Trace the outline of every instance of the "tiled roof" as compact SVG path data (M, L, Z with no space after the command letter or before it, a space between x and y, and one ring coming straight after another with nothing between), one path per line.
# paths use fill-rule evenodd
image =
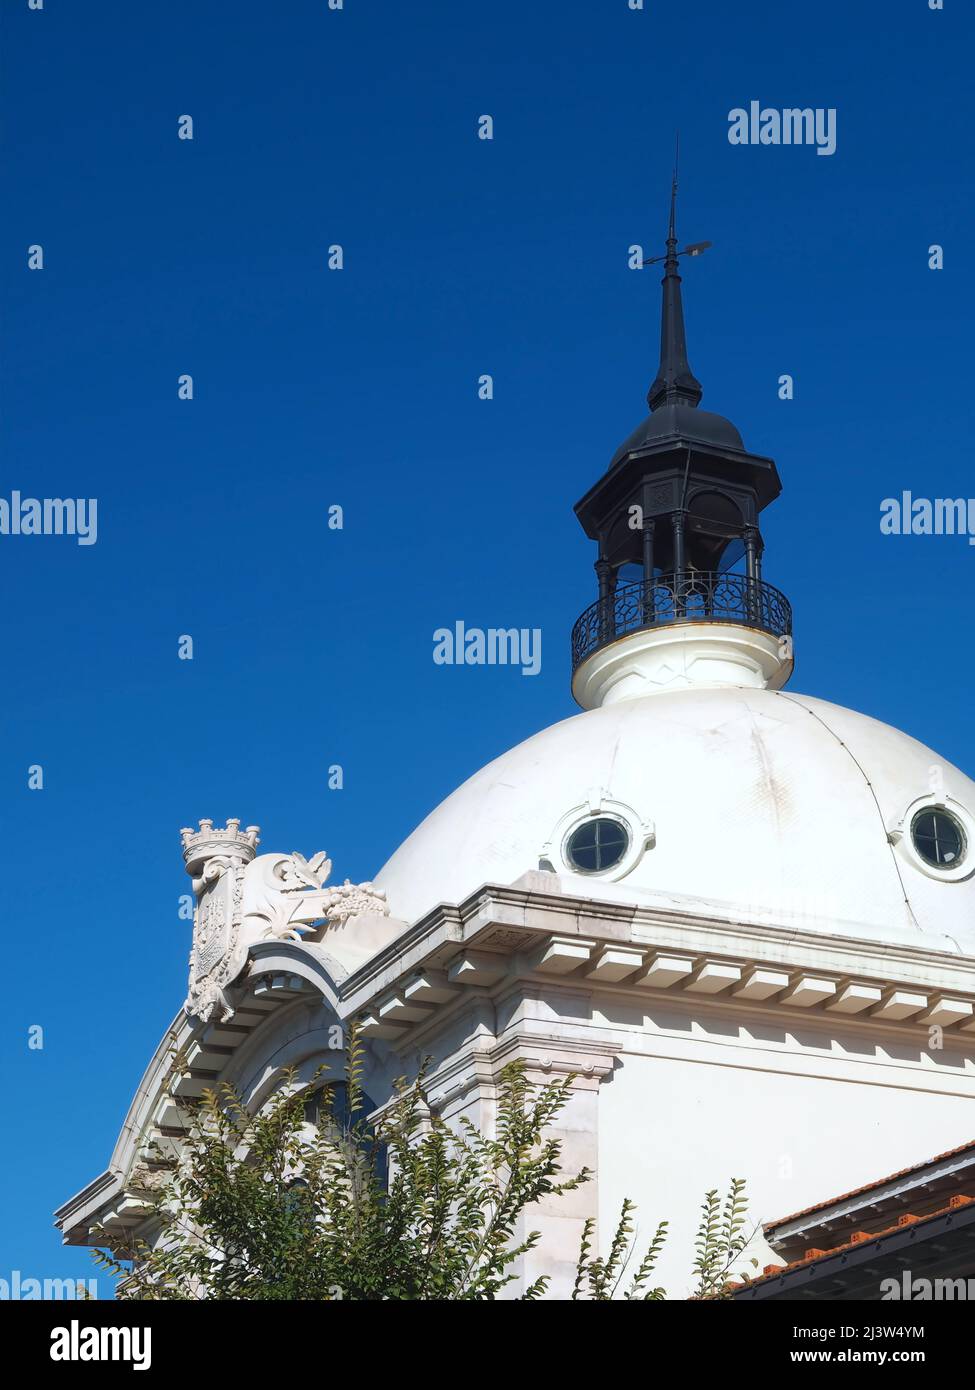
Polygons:
M761 1276L729 1285L729 1289L736 1291L762 1282L766 1279L776 1277L795 1269L813 1264L818 1260L835 1255L863 1243L873 1241L916 1223L921 1224L975 1202L972 1196L957 1194L949 1199L947 1203L936 1211L925 1213L922 1217L904 1212L893 1224L879 1231L857 1231L841 1244L829 1249L808 1248L802 1258L783 1265L765 1265ZM950 1156L975 1146L966 1144L962 1149L951 1151L951 1155L942 1155L938 1158ZM922 1164L902 1171L908 1173L929 1165ZM880 1184L871 1184L857 1191L867 1191ZM833 1203L823 1203L827 1207ZM902 1176L896 1174L890 1177Z
M899 1179L921 1171L933 1165L969 1152L975 1157L975 1140L919 1163L893 1173L864 1185L815 1204L790 1215L770 1222L763 1223L763 1230L768 1233L799 1219L884 1186Z

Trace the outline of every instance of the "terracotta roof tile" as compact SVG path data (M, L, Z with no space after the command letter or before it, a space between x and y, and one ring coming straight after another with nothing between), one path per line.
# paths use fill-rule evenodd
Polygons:
M912 1173L917 1172L934 1164L970 1151L975 1158L975 1140L893 1173L862 1186L820 1202L787 1216L763 1224L763 1230L767 1232L775 1230L779 1227L848 1199L868 1192Z
M899 1217L895 1223L873 1233L861 1231L854 1232L847 1241L827 1250L812 1248L806 1250L802 1258L783 1265L766 1265L761 1275L745 1282L747 1287L761 1282L765 1279L775 1277L804 1265L810 1265L819 1260L894 1233L906 1225L917 1222L924 1222L970 1204L975 1200L972 1196L956 1194L942 1207L921 1217L906 1214Z

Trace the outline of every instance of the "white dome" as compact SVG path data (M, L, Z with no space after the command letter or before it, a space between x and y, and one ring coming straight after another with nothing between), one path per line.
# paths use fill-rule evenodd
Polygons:
M904 944L922 944L963 954L975 951L975 783L920 743L883 723L818 699L772 690L727 688L684 689L608 705L565 720L528 739L475 774L424 820L377 875L395 917L412 921L441 902L459 903L485 883L510 884L530 870L553 869L574 894L664 904L713 915ZM600 813L625 822L631 846L623 862L607 874L575 874L565 858L565 840L584 819ZM910 822L925 805L946 807L965 833L966 853L948 870L928 866L913 844Z

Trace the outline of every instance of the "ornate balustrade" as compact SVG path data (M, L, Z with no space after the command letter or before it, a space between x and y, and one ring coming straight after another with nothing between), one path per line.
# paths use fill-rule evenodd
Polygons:
M640 580L618 585L613 594L590 605L579 617L572 630L572 671L597 649L628 633L674 623L725 622L756 628L778 637L792 632L792 608L784 594L770 584L739 573L691 572L654 578L650 583Z

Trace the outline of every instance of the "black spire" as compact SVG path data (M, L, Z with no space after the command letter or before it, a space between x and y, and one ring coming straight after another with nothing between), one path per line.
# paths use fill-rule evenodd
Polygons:
M656 378L649 388L647 399L651 412L663 405L680 403L695 407L700 403L703 392L688 363L678 258L679 254L697 254L703 246L686 248L686 252L678 253L675 223L677 187L677 163L675 159L671 198L666 257L652 259L664 261L660 362Z
M699 255L712 244L706 241L678 248L676 228L677 163L675 159L666 253L642 263L664 265L660 368L647 396L651 412L617 449L608 468L574 507L584 531L597 545L598 598L580 617L573 630L574 687L578 702L591 708L590 675L605 693L605 673L614 670L629 680L629 667L607 664L597 681L588 658L629 633L668 625L727 623L757 630L776 640L792 631L788 601L762 579L761 514L782 490L774 460L747 452L738 430L727 418L697 408L703 392L687 361L679 259ZM792 664L784 655L773 679L781 685Z

